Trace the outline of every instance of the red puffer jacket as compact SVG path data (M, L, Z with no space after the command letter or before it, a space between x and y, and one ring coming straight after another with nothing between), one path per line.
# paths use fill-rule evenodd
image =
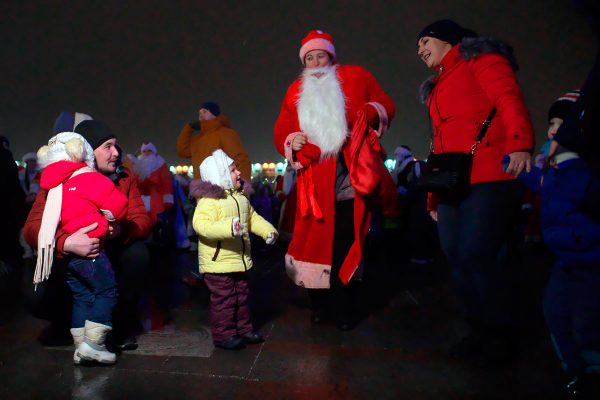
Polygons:
M153 225L142 201L137 182L128 169L124 168L117 176L114 184L117 189L128 198L126 214L120 224L121 230L120 236L107 242L107 246L123 245L147 237L151 232ZM37 241L43 213L47 196L47 190L41 189L38 194L26 221L24 228L24 235L25 239L30 246L37 248ZM70 234L64 230L59 228L56 233L56 256L60 257L64 255L64 242Z
M508 48L500 42L482 38L470 38L455 46L446 54L441 63L439 75L434 78L428 92L424 97L428 105L434 132L434 153L457 152L468 152L473 145L483 122L491 111L492 107L496 107L497 112L485 136L475 152L471 177L471 184L485 182L515 179L503 171L501 162L504 155L518 151L531 151L534 146L534 134L528 111L526 107L511 64L513 55L503 51Z
M41 174L40 187L48 191L62 183L62 198L60 222L62 229L69 233L73 233L79 229L96 222L98 226L88 233L88 237L101 238L108 232L108 220L100 211L105 210L111 214L113 219L120 220L125 215L127 204L127 199L106 176L92 170L84 162L58 161L47 166Z

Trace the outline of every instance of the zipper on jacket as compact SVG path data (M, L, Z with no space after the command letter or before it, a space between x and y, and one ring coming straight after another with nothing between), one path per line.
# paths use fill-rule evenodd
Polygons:
M242 245L242 260L244 267L245 271L247 271L247 265L246 265L244 257L245 253L245 243L243 235L243 232L241 237ZM231 196L234 201L235 201L237 209L238 215L239 220L240 218L240 223L242 223L240 209L238 201L236 200L233 194Z
M212 258L213 263L217 258L221 248L221 241L218 241L217 244L217 246L214 254Z

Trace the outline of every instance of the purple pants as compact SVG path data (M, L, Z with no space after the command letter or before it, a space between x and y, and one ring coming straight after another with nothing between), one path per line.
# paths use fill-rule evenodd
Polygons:
M210 292L210 309L211 329L213 341L221 343L237 335L242 335L251 332L253 328L251 323L248 302L249 289L245 273L229 273L221 274L205 273L204 280Z

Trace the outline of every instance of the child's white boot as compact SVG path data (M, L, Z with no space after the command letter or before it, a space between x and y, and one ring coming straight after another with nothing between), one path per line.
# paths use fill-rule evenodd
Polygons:
M78 353L79 348L82 343L84 339L85 330L85 326L80 328L71 328L70 331L72 335L74 344L75 346L75 350L73 356L73 361L75 365L79 365L81 362L81 358Z
M106 325L87 320L85 321L85 336L83 341L79 347L78 354L82 360L91 361L96 361L103 364L114 364L116 360L116 355L106 349L105 344L107 333L113 329Z

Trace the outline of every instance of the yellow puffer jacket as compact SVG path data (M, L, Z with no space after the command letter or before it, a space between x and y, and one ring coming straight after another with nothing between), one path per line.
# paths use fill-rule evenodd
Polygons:
M249 231L265 239L271 232L277 232L274 227L257 213L255 212L248 199L241 191L227 190L215 185L202 181L202 188L196 190L194 194L199 199L193 218L193 227L199 236L199 244L198 248L200 272L205 273L222 273L241 272L251 268L252 264ZM232 233L232 221L237 216L244 225L242 237L234 237Z

